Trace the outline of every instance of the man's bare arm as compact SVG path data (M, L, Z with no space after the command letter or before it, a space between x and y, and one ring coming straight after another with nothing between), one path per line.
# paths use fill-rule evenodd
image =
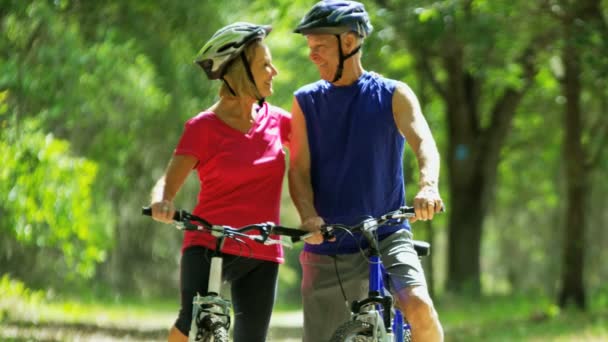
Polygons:
M411 89L405 83L399 83L393 96L393 113L396 124L399 130L409 144L416 156L419 168L419 191L414 200L414 206L416 209L416 217L413 221L417 219L432 219L434 213L439 211L443 207L443 203L439 195L438 186L440 163L440 159L438 150L430 129L426 120L423 115L417 98Z

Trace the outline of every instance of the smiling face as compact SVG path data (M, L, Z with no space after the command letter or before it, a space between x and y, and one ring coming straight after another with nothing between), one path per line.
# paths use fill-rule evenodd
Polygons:
M273 94L272 83L272 79L279 73L272 63L272 57L269 49L264 43L258 43L254 49L253 58L250 64L250 68L259 92L262 97L267 97Z
M234 59L228 66L224 78L235 92L237 97L247 97L257 99L257 96L267 97L273 94L272 84L272 80L278 73L277 69L272 64L270 51L266 45L260 40L256 40L247 46L244 51L250 70L255 81L255 87L250 79L245 68L245 65L240 56ZM231 97L235 96L224 83L220 90L220 97Z
M338 67L339 59L338 41L335 35L329 34L311 34L306 36L309 49L309 58L316 66L322 79L331 82L333 79Z

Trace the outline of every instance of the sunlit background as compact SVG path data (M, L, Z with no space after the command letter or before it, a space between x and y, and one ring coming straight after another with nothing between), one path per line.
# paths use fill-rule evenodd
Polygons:
M305 39L290 32L314 1L290 0L171 1L2 0L0 6L0 340L16 341L115 340L162 340L177 315L181 232L140 215L141 206L149 204L149 192L164 170L182 131L184 122L216 101L219 83L209 81L192 61L203 43L220 27L237 20L274 25L267 41L279 72L270 102L289 110L295 89L319 78L309 60ZM448 210L430 223L414 223L415 238L432 242L432 255L423 262L448 341L608 341L608 212L603 207L608 200L608 1L596 0L441 0L364 0L375 29L363 46L364 68L407 83L417 93L442 155L441 192ZM281 268L279 290L270 336L273 341L299 341L301 330L298 254L302 246L294 245ZM174 202L179 208L193 209L199 182L192 174ZM404 161L408 201L417 191L417 163L409 148ZM282 224L295 227L300 223L285 184L282 205Z

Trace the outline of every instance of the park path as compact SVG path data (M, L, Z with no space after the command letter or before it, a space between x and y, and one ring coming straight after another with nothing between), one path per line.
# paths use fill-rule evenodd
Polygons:
M68 342L72 341L85 342L108 342L112 341L129 342L146 342L165 341L167 329L174 317L159 317L140 321L132 318L119 324L104 322L103 317L97 324L81 323L41 323L35 324L31 322L0 322L0 341L15 342L35 341L40 342ZM273 342L294 342L301 341L302 325L302 319L301 312L275 313L272 318L268 341Z

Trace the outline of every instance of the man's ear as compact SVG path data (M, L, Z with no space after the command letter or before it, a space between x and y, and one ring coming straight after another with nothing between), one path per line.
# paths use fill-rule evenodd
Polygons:
M341 39L342 43L342 46L344 54L348 54L352 52L357 46L357 38L354 33L350 32L347 33L342 35Z

